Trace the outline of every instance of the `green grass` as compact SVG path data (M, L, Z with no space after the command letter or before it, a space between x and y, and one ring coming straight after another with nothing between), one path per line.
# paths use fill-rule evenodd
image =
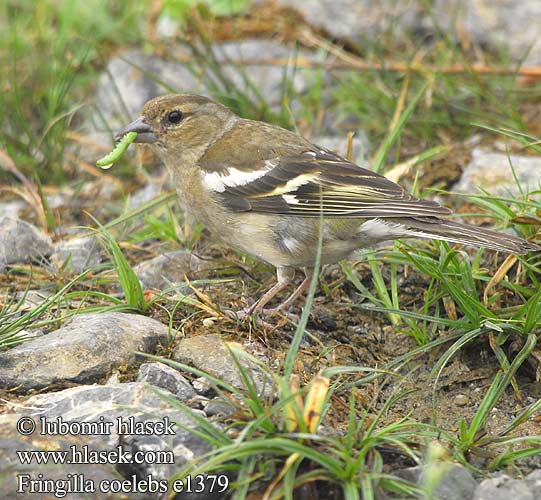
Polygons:
M65 182L68 163L64 155L67 142L66 132L73 126L75 114L85 105L86 91L98 76L97 70L114 47L139 42L143 40L142 23L149 2L117 2L97 0L81 2L74 0L47 0L36 2L32 0L6 0L0 7L0 73L4 88L0 94L1 125L0 144L23 172L46 183Z
M539 275L539 258L535 254L511 260L505 271L515 273L513 280L500 278L495 281L485 266L491 263L485 260L485 250L478 250L471 260L467 253L458 251L445 242L426 244L424 248L418 244L414 245L402 243L394 252L364 252L371 268L376 295L366 288L353 272L350 266L344 264L343 268L351 281L367 300L372 308L386 313L395 325L402 318L411 325L410 319L438 322L446 312L439 304L444 299L450 300L456 315L449 324L467 330L473 330L489 323L493 329L499 326L513 327L519 334L527 334L537 329L541 323L541 311ZM423 304L420 309L407 311L399 308L396 265L411 266L431 279L423 295ZM474 198L478 204L489 210L488 215L507 223L518 213L500 199L487 195ZM534 216L541 207L541 202L509 200L504 200L522 207L522 217ZM390 295L377 260L391 268ZM518 225L516 230L526 238L533 233L533 227ZM509 307L500 305L505 290ZM428 340L420 330L413 335L417 338Z
M208 94L229 107L236 113L246 118L271 122L289 128L293 128L293 122L290 110L290 96L293 76L295 71L294 62L292 68L284 67L282 71L281 92L279 110L274 109L255 84L251 80L244 68L227 57L223 51L210 38L205 26L205 19L196 14L189 17L196 35L194 40L186 39L181 42L190 54L191 63L186 64L195 75L200 75L205 70L205 83ZM242 80L242 84L237 84L223 69L226 64L235 68ZM178 92L183 92L182 88L172 89Z
M491 412L513 390L520 395L520 370L536 351L541 323L540 256L524 256L504 267L493 252L466 250L443 243L399 242L392 249L366 250L362 256L371 273L362 277L351 263L341 265L346 278L361 298L350 307L363 308L404 335L414 338L418 345L379 367L327 366L333 346L324 346L315 366L303 366L302 342L315 338L307 326L318 283L313 279L307 301L281 365L272 370L242 351L233 351L246 389L241 390L192 367L157 358L187 373L208 378L217 393L238 405L238 416L217 427L172 399L170 403L191 415L198 426L195 432L214 446L212 453L178 471L178 478L190 473L231 471L234 500L245 498L251 490L267 491L267 498L293 498L296 489L305 484L332 485L347 499L370 499L384 491L406 498L432 494L445 468L453 461L473 468L480 456L487 460L484 470L521 466L521 460L540 453L539 437L518 435L519 426L540 412L541 402L525 405L499 434L483 434ZM244 74L244 88L239 88L225 75L204 24L206 16L244 12L247 1L211 1L192 18L192 1L170 1L163 3L166 12L184 21L194 37L183 41L192 54L191 70L200 75L203 69L209 72L208 92L245 117L261 119L291 128L318 131L318 116L323 107L341 117L351 115L375 145L372 166L382 173L398 161L428 162L435 154L446 159L452 145L478 132L491 139L513 139L534 154L541 152L534 125L525 119L524 108L539 106L539 82L525 88L516 76L481 76L471 71L471 56L442 34L435 35L429 50L408 74L389 70L327 72L321 69L284 68L280 106L273 108ZM0 145L24 174L39 187L71 182L72 160L66 155L67 137L110 55L130 45L142 46L150 1L136 3L9 0L0 6L0 35L0 79L8 90L0 93ZM4 299L0 316L0 350L25 340L21 332L28 328L57 326L68 316L85 312L128 311L154 315L180 331L198 321L201 313L220 314L201 296L186 296L178 286L157 294L145 294L133 270L134 258L122 244L195 248L203 237L199 226L186 241L174 202L176 194L164 194L136 209L123 212L114 219L97 224L109 256L108 262L77 277L57 276L53 295L34 310L22 310L22 300ZM456 434L443 428L437 405L441 375L446 367L474 343L489 345L495 372L473 417L456 416ZM522 237L534 239L541 223L541 192L522 193L515 199L481 194L468 197L497 228L512 229ZM432 422L419 422L412 413L390 423L387 419L396 405L411 394L407 385L412 365L428 354L437 354L430 375L434 406ZM420 47L413 37L397 44L391 36L367 41L357 52L368 61L413 62ZM426 484L415 486L384 472L393 461L388 450L415 464L429 465ZM407 302L400 285L407 269L425 283L416 300ZM276 397L261 394L244 363L247 359L265 373ZM303 70L313 84L304 96L291 95L291 74ZM226 270L209 279L191 282L197 289L231 283ZM239 258L248 274L264 275L259 264ZM505 54L485 54L489 63L506 64ZM449 75L440 69L462 63L465 72ZM53 229L55 220L46 206L43 225ZM299 365L306 369L306 385L299 382ZM519 343L518 355L505 348L512 342ZM371 391L368 403L358 397L361 390ZM109 288L111 280L120 282L120 294ZM316 409L316 418L308 418L306 407ZM15 181L13 176L0 172L0 180ZM335 290L323 285L330 302ZM341 428L331 427L339 411ZM30 289L38 279L29 277L25 288Z
M162 12L182 22L186 22L186 18L189 14L191 9L197 6L204 6L209 9L210 13L215 15L226 16L234 15L242 13L246 11L250 4L250 0L205 0L201 1L197 0L164 0L162 4Z
M376 413L376 417L367 409L358 408L354 397L349 398L349 416L343 433L336 436L321 432L319 424L329 410L331 395L339 393L343 385L342 378L360 372L373 371L367 368L343 367L336 366L318 375L305 387L297 388L290 377L271 372L260 361L241 350L232 350L246 390L238 389L217 378L186 365L154 356L147 356L198 376L204 376L218 393L233 395L227 399L238 406L238 417L224 427L217 427L188 408L162 394L172 405L191 416L197 427L185 429L209 442L215 449L196 461L188 464L170 480L193 474L229 471L233 478L233 498L243 499L251 487L267 483L265 498L292 498L294 490L302 484L328 482L342 489L345 499L359 499L361 487L364 499L375 498L376 491L398 492L411 495L421 491L418 487L383 472L383 454L386 446L407 457L415 463L420 463L421 457L413 443L436 436L431 427L413 422L407 417L391 425L378 429L378 421L404 393L398 390L379 410L369 408ZM246 368L246 360L258 368L271 383L270 388L279 392L277 400L270 400L263 390L258 390L251 371ZM321 415L315 421L313 414Z
M67 295L70 289L79 281L84 278L87 273L87 271L69 282L59 290L48 297L41 303L33 308L23 310L24 302L28 291L28 287L18 301L9 296L2 304L0 311L0 351L14 346L25 341L28 337L25 333L25 329L43 327L59 321L55 316L44 319L44 316L49 316L52 309L58 306L59 302L66 300Z
M410 414L391 424L381 425L381 421L393 406L409 393L401 387L401 378L384 369L374 370L369 368L336 366L322 371L303 388L290 377L271 371L262 363L242 350L233 349L232 353L246 389L239 389L195 368L156 356L147 356L195 376L204 376L215 391L236 407L236 412L226 425L216 426L183 404L164 394L160 395L173 406L192 417L195 426L184 428L213 446L213 451L189 463L170 480L193 474L228 472L234 497L242 500L253 487L265 492L263 498L292 498L297 487L313 482L325 489L332 485L340 489L345 499L375 498L383 493L399 493L410 498L434 491L446 470L456 461L475 470L469 461L476 456L491 457L490 469L511 465L517 460L539 453L540 437L512 437L519 425L536 414L541 407L541 401L532 404L523 411L497 436L483 432L488 418L535 342L532 334L528 344L519 354L506 374L498 372L471 421L460 419L458 437L436 426L418 422ZM391 384L395 389L382 405L378 405L378 393L368 407L359 406L354 392L349 392L344 381L362 372L370 372L377 377L387 376L381 387ZM383 471L386 453L400 454L414 464L427 464L426 483L417 486ZM330 432L325 423L333 397L348 400L349 411L340 432ZM252 370L254 366L272 383L266 387L279 395L275 398L266 397L269 391L257 386ZM317 415L316 421L310 419L309 415ZM252 369L246 368L246 362L251 363Z

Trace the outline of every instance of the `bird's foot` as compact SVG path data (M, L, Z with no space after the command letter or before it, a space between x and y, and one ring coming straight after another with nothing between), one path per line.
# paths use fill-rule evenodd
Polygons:
M266 316L271 316L277 314L281 314L281 315L286 317L293 322L298 323L299 319L300 321L300 316L290 311L279 306L272 308L264 309L260 312Z
M274 328L275 326L264 320L261 315L262 311L258 311L254 312L252 307L247 307L237 311L229 310L224 311L225 315L236 321L247 322L252 322L257 325L265 328L270 329Z
M254 320L259 326L272 327L277 325L272 325L263 319L263 317L269 317L278 314L286 317L294 322L298 322L300 318L297 314L287 311L280 307L259 309L249 306L237 311L228 310L224 311L225 315L235 320L239 321Z
M252 312L250 311L251 307L246 307L242 309L237 311L231 310L225 310L223 311L225 315L226 316L232 319L239 320L243 320L251 316Z

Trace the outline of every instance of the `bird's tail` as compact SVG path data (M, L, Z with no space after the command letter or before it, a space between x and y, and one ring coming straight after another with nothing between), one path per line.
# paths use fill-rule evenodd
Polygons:
M521 254L525 254L531 251L541 251L541 246L529 242L523 239L499 232L483 228L476 226L449 221L436 218L428 218L422 219L412 218L407 221L408 229L415 233L417 237L434 239L477 246L508 253Z

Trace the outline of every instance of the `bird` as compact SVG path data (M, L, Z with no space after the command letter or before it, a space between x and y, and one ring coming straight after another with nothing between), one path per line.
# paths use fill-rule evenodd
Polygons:
M276 283L246 310L250 314L289 310L294 303L310 286L321 234L322 243L320 255L321 264L337 263L358 249L373 246L384 241L407 238L424 238L477 246L508 253L520 254L541 250L540 246L520 238L480 227L448 220L451 210L432 200L417 198L389 179L312 143L294 132L269 123L242 118L225 106L205 96L186 94L168 94L153 98L144 105L140 116L117 133L117 140L130 132L137 132L135 142L149 145L165 165L180 199L191 214L228 245L276 267ZM292 283L297 268L304 269L305 279L277 308L264 309L269 302Z

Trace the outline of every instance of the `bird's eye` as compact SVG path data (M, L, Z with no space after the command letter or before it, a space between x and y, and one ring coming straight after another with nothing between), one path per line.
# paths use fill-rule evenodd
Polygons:
M167 121L172 124L179 124L183 117L183 113L178 110L174 110L170 112L169 112L167 116Z

